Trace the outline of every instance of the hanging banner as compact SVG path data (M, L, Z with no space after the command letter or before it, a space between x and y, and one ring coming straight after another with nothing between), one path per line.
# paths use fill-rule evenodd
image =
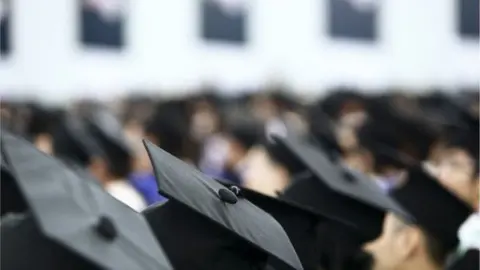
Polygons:
M328 5L329 16L328 32L331 37L337 39L348 39L353 41L357 40L362 41L376 41L378 37L378 20L380 8L379 0L329 0Z
M80 0L80 27L81 41L84 46L91 47L106 47L114 49L122 49L125 43L125 26L127 5L126 0Z
M480 4L479 0L457 0L457 30L459 35L464 38L474 38L478 39L480 35L479 34L479 26L480 20L479 16L480 10Z
M11 4L10 0L0 0L0 58L3 58L7 56L11 53L12 44L11 43L11 24L12 18Z
M202 37L204 40L224 43L244 44L248 41L247 24L248 14L247 1L241 0L201 0L201 25Z

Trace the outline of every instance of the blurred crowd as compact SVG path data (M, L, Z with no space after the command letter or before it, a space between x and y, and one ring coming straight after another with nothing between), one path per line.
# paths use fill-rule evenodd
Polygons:
M50 106L34 101L1 100L1 127L27 138L43 151L55 155L69 164L85 169L104 186L110 194L139 212L152 203L164 200L158 193L148 156L142 144L144 138L158 145L168 152L197 167L206 174L273 196L287 187L297 171L295 163L277 151L269 139L272 135L304 137L322 147L335 150L349 167L369 175L374 182L387 190L410 164L424 163L475 208L478 204L478 165L479 135L478 131L479 95L478 89L460 90L453 92L432 91L425 94L406 94L399 91L390 91L378 94L367 94L355 89L345 87L332 90L318 100L308 100L280 88L234 96L224 96L213 90L206 90L183 98L165 99L160 96L130 96L114 102L98 102L91 100L80 100L64 106ZM102 109L104 119L92 119L89 114Z

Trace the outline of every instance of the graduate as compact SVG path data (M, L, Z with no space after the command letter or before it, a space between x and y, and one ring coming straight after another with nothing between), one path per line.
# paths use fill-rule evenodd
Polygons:
M388 210L384 220L382 233L378 238L364 245L363 250L369 256L363 256L358 269L384 270L391 269L414 269L437 270L444 269L451 255L456 249L459 243L457 233L461 225L473 211L471 207L447 189L421 167L413 167L403 179L402 185L393 191L390 196L402 206L407 214L400 214Z

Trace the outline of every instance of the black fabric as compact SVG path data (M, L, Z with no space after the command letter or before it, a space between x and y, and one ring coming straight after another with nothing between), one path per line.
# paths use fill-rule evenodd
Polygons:
M10 171L2 150L0 161L0 199L0 216L3 216L8 213L21 213L27 211L28 207L24 197L21 193L14 177ZM2 149L4 145L0 145L0 149ZM1 141L0 144L4 144Z
M401 204L409 213L415 223L426 230L439 240L449 249L453 249L458 245L459 241L457 235L458 230L463 223L474 210L445 188L435 179L430 176L420 167L415 167L409 170L408 178L402 186L392 192L391 196Z
M137 213L105 192L101 186L88 179L84 179L73 171L66 167L63 163L40 151L34 146L22 139L4 131L2 135L2 146L16 184L27 202L33 218L43 236L82 257L91 261L100 267L110 269L162 269L167 270L171 268L158 242L155 241L146 221Z
M480 267L480 260L479 253L480 253L478 249L469 249L464 255L447 268L449 270L478 270Z
M167 255L175 269L180 270L217 270L230 269L234 270L253 269L263 269L268 259L268 254L247 243L224 228L221 228L212 221L198 213L172 200L170 200L164 204L153 206L147 209L142 213L146 218L155 234L156 238L163 244Z
M323 187L330 190L339 195L353 199L373 208L384 210L388 209L391 211L396 212L402 215L407 215L400 205L390 198L386 197L377 185L368 177L360 173L352 171L342 164L337 162L332 162L324 152L312 145L306 142L293 137L283 138L275 137L276 142L282 144L308 168Z
M377 238L380 234L382 229L384 216L384 210L372 207L362 202L337 193L324 187L317 179L311 178L296 180L281 194L280 198L297 203L309 208L313 211L318 213L349 222L356 230L360 237L366 242Z
M361 237L357 230L353 230L350 226L346 226L338 223L339 222L326 221L318 225L316 229L317 237L317 247L316 245L318 265L322 266L323 269L336 270L354 269L356 270L360 268L350 268L355 261L352 261L361 249L362 245L366 243L365 238Z
M210 220L214 226L210 225L210 229L215 229L227 230L233 235L240 238L245 243L280 260L285 264L294 269L302 269L299 259L287 235L281 226L275 219L245 199L239 198L232 192L206 175L149 142L143 141L153 166L160 193L172 200ZM189 216L182 218L189 224Z
M304 172L306 169L306 167L298 158L291 154L289 150L282 144L277 143L273 140L265 139L263 145L268 154L269 158L276 163L281 165L286 168L291 175L295 175Z
M0 268L4 270L28 270L32 269L45 270L61 270L68 269L77 270L102 269L76 255L69 250L43 236L42 232L38 229L36 223L29 213L18 216L7 216L3 218L0 228L0 241L2 257L0 261Z
M318 241L322 242L317 236L316 228L320 223L330 221L337 224L338 226L342 226L343 222L339 220L335 220L325 215L321 215L313 211L307 209L293 202L283 200L280 198L276 198L265 195L246 188L241 188L239 196L244 197L271 215L282 225L289 237L302 263L305 270L318 269L318 256L316 246ZM286 268L271 259L270 265L279 270ZM230 187L233 186L222 181L219 182Z

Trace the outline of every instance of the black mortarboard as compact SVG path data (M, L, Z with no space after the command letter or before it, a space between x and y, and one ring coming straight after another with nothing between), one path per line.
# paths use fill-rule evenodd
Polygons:
M449 249L453 249L457 246L459 241L457 235L458 230L462 224L469 216L473 211L470 207L444 187L435 179L423 170L420 165L409 170L408 177L403 184L391 193L391 197L395 199L408 213L410 220L417 224L439 240Z
M0 262L1 269L8 270L26 270L31 269L44 270L69 269L76 270L99 269L96 265L78 256L70 250L66 249L59 244L48 239L37 226L31 213L16 214L8 213L2 220L0 226L0 247L2 254L2 259Z
M0 201L0 216L4 217L3 216L8 213L20 213L25 212L28 208L24 198L19 189L6 161L4 157L3 150L3 140L0 147L0 174Z
M94 108L90 114L86 118L86 122L87 130L92 136L106 157L109 167L110 173L114 174L115 177L123 178L127 176L131 168L131 159L132 151L126 137L125 136L121 125L117 118L105 109L101 108Z
M58 245L97 266L104 269L172 269L143 217L109 195L97 184L81 178L66 167L59 161L39 151L32 145L10 134L3 133L3 145L7 160L18 185L28 204L32 215L31 222L38 226L38 233L37 238L48 239L47 244ZM56 269L57 261L53 258L47 262L43 260L47 265L42 266L35 264L40 260L31 258L37 254L33 249L26 261L34 262L27 269ZM10 243L5 242L2 234L2 251L8 250L10 245L16 246L15 238L29 237L32 235L15 235ZM14 259L6 269L19 269ZM20 258L17 262L21 265L27 264ZM40 244L37 249L47 248ZM24 239L23 243L30 242Z
M258 269L263 269L269 257L273 256L293 269L303 269L295 251L287 235L279 223L271 216L245 199L237 197L234 192L226 188L217 182L147 141L143 141L153 165L160 193L169 198L168 202L161 206L146 210L144 214L149 222L157 237L164 247L175 269Z
M272 197L246 188L242 188L237 190L239 191L239 196L245 198L271 215L280 223L289 237L302 263L304 269L318 269L318 255L316 247L318 241L322 241L322 239L318 239L316 229L319 224L327 220L337 222L338 225L344 224L347 226L353 226L345 222L331 218L325 215L321 215L302 206L294 202ZM228 183L224 180L217 180L222 184L230 188L235 188L235 186ZM277 270L282 269L275 260L270 263Z
M295 181L286 190L283 195L286 199L290 199L318 210L329 216L348 221L353 224L355 224L366 239L372 239L378 236L381 231L384 215L384 209L390 209L393 211L405 214L402 208L392 200L382 195L382 191L368 178L360 174L354 172L339 164L332 163L325 154L314 146L310 144L294 138L283 138L275 137L276 143L281 144L300 160L311 173L313 177Z
M480 251L477 249L468 249L464 255L452 263L447 269L448 270L477 270L480 268L479 263L480 265L480 256L479 258Z
M305 172L306 168L304 164L295 156L291 154L289 150L282 144L275 143L271 136L267 136L263 142L263 145L269 156L273 161L285 167L292 176Z
M85 121L79 117L71 113L66 113L61 121L53 131L53 151L55 156L69 162L71 162L80 166L88 166L94 156L104 156L101 148L94 139L87 129Z

